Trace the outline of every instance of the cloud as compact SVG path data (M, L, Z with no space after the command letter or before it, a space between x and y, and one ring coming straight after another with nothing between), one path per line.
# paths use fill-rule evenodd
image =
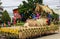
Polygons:
M19 0L1 0L2 2L2 6L18 6L21 2L22 0L17 1Z
M60 0L46 0L48 1L44 0L43 3L46 5L55 6L56 5L60 5Z
M13 9L18 7L4 7L7 6L18 6L21 2L22 4L22 0L1 0L2 4L1 6L3 6L5 11L6 9L11 17L12 14L13 16Z
M11 11L12 13L12 9L16 8L17 7L4 7L6 6L18 6L21 2L22 4L22 0L1 0L2 4L2 7L3 5L5 10L6 9L9 13Z
M21 4L23 0L0 0L2 1L2 6L19 6L19 4ZM43 2L45 5L49 5L52 9L53 8L58 5L59 7L60 3L60 0L43 0ZM5 9L10 13L11 12L12 14L12 10L15 8L18 8L16 7L11 7L7 8L3 8ZM24 0L25 1L27 0Z

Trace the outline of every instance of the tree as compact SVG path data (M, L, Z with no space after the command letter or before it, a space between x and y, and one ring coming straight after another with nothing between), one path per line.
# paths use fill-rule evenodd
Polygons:
M43 2L43 0L34 0L35 4L36 3L42 4Z
M0 6L2 4L1 0L0 1Z
M36 3L37 3L42 4L42 0L27 0L27 3L26 1L22 1L23 4L20 4L18 8L20 14L24 14L23 17L24 19L28 19L28 18L32 16L29 16L33 13L34 13L36 7ZM36 2L36 1L37 1L38 2Z
M27 0L27 3L26 1L22 1L23 3L23 5L20 4L18 8L20 13L24 13L24 11L28 11L30 9L34 9L36 5L35 4L37 3L42 4L42 0Z
M4 22L8 23L6 22L11 21L11 19L7 11L5 10L2 15L2 18L1 18L3 22Z
M52 20L54 24L58 24L59 22L59 15L57 14L53 11L53 14L50 16L52 16Z

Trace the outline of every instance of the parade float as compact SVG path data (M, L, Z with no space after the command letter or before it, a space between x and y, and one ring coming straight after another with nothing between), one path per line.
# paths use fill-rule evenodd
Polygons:
M47 34L58 33L59 27L58 29L58 25L51 24L50 26L45 26L33 27L18 27L20 26L16 27L8 27L0 28L0 34L2 34L4 36L14 38L18 38L23 39L36 36L41 36L45 34Z
M36 20L32 19L28 19L24 25L25 26L20 26L22 25L18 26L6 27L1 27L0 30L0 34L1 34L9 38L9 37L12 38L23 39L37 36L41 36L45 34L58 33L59 29L59 26L55 24L54 24L52 21L50 25L47 25L46 20L46 18L44 14L42 17ZM49 7L42 5L37 4L36 7L35 11L40 11L40 13L43 13L43 11L48 12L50 13L48 14L53 14L53 12ZM54 20L53 19L53 21L54 21Z

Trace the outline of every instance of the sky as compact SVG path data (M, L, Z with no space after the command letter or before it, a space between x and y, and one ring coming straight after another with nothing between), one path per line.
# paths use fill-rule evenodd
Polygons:
M7 8L9 7L5 8L7 7L3 8L8 11L12 16L11 12L12 13L14 12L12 10L16 8L17 8L17 5L18 7L20 3L21 4L23 0L1 0L2 4L2 6L15 6L15 7L11 7ZM48 5L49 5L50 8L58 8L55 6L60 6L60 0L43 0L43 4ZM26 1L27 0L25 0L25 1Z
M22 3L22 0L1 0L2 4L1 6L3 6L5 11L6 9L9 13L11 17L13 15L12 12L13 14L13 9L17 8L18 5ZM6 6L16 6L14 7L4 7Z
M21 2L22 4L22 0L1 0L2 4L1 6L16 6L14 7L6 7L8 8L4 7L4 9L6 9L10 14L14 8L18 8L17 7Z
M48 6L54 9L55 8L60 8L60 0L46 0L48 1L44 0L43 3L43 4L48 5L50 5Z

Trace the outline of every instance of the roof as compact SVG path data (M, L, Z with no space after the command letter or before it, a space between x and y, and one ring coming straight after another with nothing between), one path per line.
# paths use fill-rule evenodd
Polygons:
M37 3L35 11L41 11L41 9L43 13L43 11L51 13L54 12L47 6L42 5L38 4Z
M49 12L52 13L53 11L47 6L42 6L42 8L45 12Z

